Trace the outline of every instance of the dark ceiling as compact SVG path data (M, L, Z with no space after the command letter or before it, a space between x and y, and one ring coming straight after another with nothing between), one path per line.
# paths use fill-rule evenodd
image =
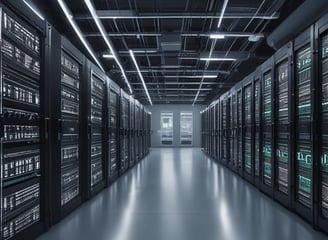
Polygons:
M127 77L132 87L133 94L142 104L149 104L146 94L135 66L130 55L129 50L133 51L149 92L153 104L167 103L206 104L227 90L256 68L260 64L273 54L273 50L267 46L265 37L271 32L294 10L304 1L300 0L229 0L220 27L218 25L224 0L92 0L98 15L111 41L126 72ZM120 69L114 59L106 59L101 56L110 52L83 0L65 0L77 23L111 78L127 90ZM77 45L84 53L85 50L69 26L56 0L46 1L34 0L35 4L47 15L50 22ZM235 58L235 61L205 61L200 59L209 57L216 58ZM248 37L242 36L235 36L243 34L264 34L255 41L250 41ZM214 33L223 33L227 36L223 39L212 39L208 36ZM206 75L217 76L214 78L202 78Z

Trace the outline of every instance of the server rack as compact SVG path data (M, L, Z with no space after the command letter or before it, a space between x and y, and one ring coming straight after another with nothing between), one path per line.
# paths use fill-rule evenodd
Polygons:
M50 134L51 138L51 171L48 176L51 176L51 183L49 197L51 204L50 216L52 224L57 223L64 217L79 206L82 202L82 193L81 162L82 150L81 105L81 85L85 63L85 58L68 40L60 35L55 29L48 25L47 53L46 58L49 62L46 64L49 68L47 74L49 85L51 101L51 105L48 106L51 110Z
M84 181L85 179L84 187L87 194L86 198L90 198L103 189L106 182L106 170L105 155L107 147L106 144L106 108L106 83L107 79L105 74L95 65L88 61L86 61L85 76L83 86L84 102L83 106L84 106L82 114L84 117L84 129L86 129L84 136L87 141L83 142L87 144L84 149L87 150L84 154L85 171L84 172L85 176Z
M318 206L316 213L316 222L321 229L328 233L328 160L328 152L327 148L328 144L328 129L326 123L328 119L328 99L327 95L328 81L327 67L328 57L328 15L320 19L316 25L315 37L318 49L318 74L319 72L317 90L318 101L315 105L320 107L318 111L320 114L318 118L317 127L317 137L314 139L320 139L320 143L318 145L316 149L318 153L317 157L315 158L318 166L318 168L315 172L318 177L317 181L321 184L317 184L316 195Z
M222 162L224 165L228 165L229 164L230 156L230 144L229 135L230 129L229 124L230 126L229 118L228 118L230 114L230 99L228 96L224 96L223 100L222 101L222 127L223 131L222 144Z
M261 68L259 68L255 71L254 78L254 102L253 100L254 107L253 105L254 113L254 128L253 132L254 140L254 145L252 149L252 150L254 154L254 184L258 187L259 187L260 181L260 176L262 167L260 159L261 139L261 128L262 128L261 124L262 120L261 93L261 81L262 83L261 74Z
M149 154L150 149L151 145L151 114L152 116L151 112L148 112L147 115L147 143L146 145L147 149L146 154Z
M290 142L291 130L290 124L291 120L290 116L291 102L291 96L292 82L290 76L291 76L292 44L288 43L275 53L275 87L276 109L275 108L276 123L275 134L276 132L275 145L275 164L274 197L280 202L287 207L290 207L291 199L290 200L291 192L291 154L290 152L291 146Z
M36 237L45 229L47 222L45 217L48 204L46 197L46 172L48 171L46 145L48 140L45 122L45 105L46 97L43 93L45 83L44 78L43 46L44 40L44 24L30 16L18 16L4 6L0 4L1 32L0 36L1 44L0 62L1 86L2 92L0 101L1 125L1 195L1 239L27 239ZM31 13L26 8L25 14ZM32 19L34 26L30 25ZM29 18L30 22L24 20Z
M214 112L215 108L214 104L211 104L209 108L209 126L210 130L209 143L209 154L213 159L214 155L214 130L215 132L214 125Z
M295 78L295 125L294 129L295 155L295 163L294 167L295 173L294 178L295 184L294 207L297 213L298 213L311 222L313 215L313 180L312 182L313 174L312 149L312 132L311 114L313 110L312 105L314 96L311 92L313 81L313 58L310 50L313 49L313 26L302 33L299 37L295 39L294 44Z
M130 112L129 107L130 103L129 102L130 98L128 94L126 93L121 89L120 110L120 169L120 174L123 174L129 167L129 160L130 162L129 155L129 128L130 122L129 118ZM141 142L142 144L142 138L141 140L140 138ZM142 114L140 114L141 118Z
M231 101L230 114L230 167L233 171L237 172L238 169L237 164L237 97L235 91L231 91L231 95L230 97Z
M239 175L243 176L243 164L244 166L243 159L243 114L243 89L238 87L237 90L237 157L238 171Z
M244 171L243 175L247 181L253 182L254 168L254 161L252 147L253 149L253 110L252 103L254 98L253 97L253 75L251 74L250 76L246 77L244 85L244 95L243 114L244 118L243 125L244 132L243 143L243 155L244 167L243 165Z
M274 118L273 114L274 106L274 86L273 88L274 83L273 81L274 77L273 68L274 60L275 59L271 58L262 65L262 87L263 91L262 98L262 126L261 159L262 163L260 189L269 195L273 195L273 188L274 180L273 182L274 171L273 152L273 148L274 130L273 132L274 124Z
M206 145L205 149L207 154L209 154L209 146L210 148L209 143L209 108L206 108L205 113L206 124L207 123L205 126L205 130L206 136L205 135L206 141Z
M146 154L146 149L145 145L146 141L146 112L144 107L143 106L142 115L142 157L143 159Z
M130 104L130 127L129 131L130 135L129 134L130 140L129 138L130 146L130 161L129 166L130 168L133 167L136 161L135 146L136 142L135 141L135 134L136 136L135 129L135 101L133 97L131 95L129 100Z
M142 159L140 147L141 137L141 133L140 135L141 130L140 125L141 127L141 103L140 105L139 101L135 100L135 111L136 121L135 125L136 129L136 146L135 144L136 152L136 159L138 162Z
M219 105L217 101L215 101L214 106L215 106L214 117L214 130L215 128L214 135L214 159L217 160L219 159L218 152L219 135L219 118L218 114L219 112L219 108L218 110Z
M107 87L108 103L108 141L109 139L108 146L108 171L107 176L108 174L108 180L107 184L112 183L119 175L119 155L120 157L119 150L119 110L120 88L116 83L109 79Z

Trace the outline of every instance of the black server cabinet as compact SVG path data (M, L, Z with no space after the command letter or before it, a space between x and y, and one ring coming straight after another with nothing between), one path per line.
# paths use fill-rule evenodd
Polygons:
M229 96L225 96L222 101L222 127L223 131L222 142L222 158L221 160L224 165L228 165L230 157L229 158L230 152L230 142L229 138L230 130L230 126L229 128L230 123L229 119L230 113L230 106L229 108L230 102L230 98L227 97Z
M317 149L319 150L316 161L319 167L316 173L319 182L317 192L318 205L317 218L317 223L319 227L327 233L328 231L328 129L327 125L328 117L328 15L319 20L316 26L316 42L318 43L319 57L318 61L319 73L318 80L319 78L318 86L318 90L317 94L319 99L318 103L320 115L318 121L318 138L320 139L320 143Z
M276 52L275 57L275 93L276 105L275 114L276 118L275 137L275 165L274 198L287 207L289 207L291 202L290 195L291 189L290 185L291 179L291 155L290 151L291 147L291 131L290 123L291 121L290 115L291 103L291 91L292 87L291 74L292 43L289 43Z
M244 132L243 143L244 167L244 171L243 175L245 179L251 182L253 182L254 168L254 164L252 155L253 153L252 149L253 147L253 138L254 140L253 133L253 112L252 103L254 98L253 97L253 75L249 75L244 81L244 101L243 108L244 122L243 126Z
M130 144L130 162L129 164L130 168L133 167L136 162L135 143L136 145L135 138L136 133L135 130L135 101L133 97L131 95L130 100L130 130L129 128L130 136L130 140L129 138Z
M144 107L143 106L142 118L143 116L142 123L142 157L143 159L146 154L146 112Z
M47 139L45 126L45 105L46 97L43 93L45 83L44 74L43 50L44 36L44 23L23 15L19 17L1 4L0 14L1 22L1 31L0 35L1 43L0 63L1 85L2 92L0 100L1 126L1 233L0 239L33 239L45 229L47 209L46 186L48 179L46 174L48 165L48 158L45 151ZM25 14L31 13L26 8Z
M210 132L209 141L210 139L209 144L209 154L213 159L214 155L214 143L213 145L214 139L214 108L215 108L213 104L211 106L210 104L209 111L209 122Z
M127 94L121 89L120 110L120 143L120 169L119 167L120 174L123 174L129 167L129 157L130 159L129 152L129 128L130 122L129 118L130 113L129 109L130 105L129 101L131 97ZM143 151L140 148L141 152ZM142 143L142 139L140 139L141 141Z
M120 157L119 150L119 115L120 89L118 85L111 80L109 80L109 84L107 85L108 115L108 154L108 172L107 174L108 184L112 183L119 175L119 161Z
M231 100L230 105L231 103L230 112L230 163L229 167L234 171L236 172L238 170L237 165L237 97L236 92L231 92L231 96L230 97Z
M215 160L219 161L219 104L217 100L215 103L215 117L214 115L215 121L215 133L214 150L214 156Z
M135 125L136 131L135 142L136 160L138 163L141 159L141 153L140 148L141 142L140 144L141 138L140 131L141 131L140 127L141 123L141 104L138 102L140 101L135 100Z
M51 90L51 113L52 145L51 176L52 179L50 199L52 207L51 212L52 223L57 223L65 216L80 205L82 201L81 180L81 162L82 150L81 146L82 142L81 121L81 85L85 63L85 57L65 38L60 36L57 31L49 26L48 28L49 44L49 49L47 59L49 59L49 72L47 73Z
M206 131L206 137L205 135L206 141L206 153L209 154L209 137L210 135L209 130L210 132L209 127L209 108L206 108L205 113L205 120L206 124L205 129L206 129L205 133Z
M262 69L258 68L255 73L254 76L254 102L253 100L254 108L254 128L253 132L254 140L254 145L252 149L254 156L254 184L258 187L259 187L260 181L260 176L261 170L262 168L260 159L261 153L260 148L261 150L261 121L262 117L261 98L261 70Z
M106 181L106 160L105 155L107 147L106 142L107 137L106 134L106 87L107 77L98 67L89 61L86 61L85 76L83 84L83 95L84 93L82 114L84 121L83 125L85 142L83 157L84 166L84 190L87 194L86 198L90 198L103 189Z
M243 92L242 88L237 90L237 157L238 171L239 175L243 175L243 130L243 105Z
M311 28L302 33L294 42L295 82L295 118L294 139L295 145L294 182L295 186L294 205L295 211L310 221L312 220L313 206L313 180L312 143L312 133L311 114L313 109L312 106L312 96L311 92L313 81L313 59L312 55L313 43L313 28Z
M263 91L262 96L262 119L261 148L261 165L262 167L261 172L261 176L260 189L269 195L273 195L273 183L274 185L273 176L274 167L273 157L274 131L273 132L274 124L274 114L273 116L274 102L273 100L274 94L273 80L274 76L273 67L275 59L271 58L262 65L262 87Z

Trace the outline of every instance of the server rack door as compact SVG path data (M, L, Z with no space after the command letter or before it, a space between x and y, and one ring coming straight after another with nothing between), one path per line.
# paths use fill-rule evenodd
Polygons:
M244 87L244 103L243 107L244 117L244 140L243 144L244 148L243 155L244 153L244 177L248 180L252 182L253 181L253 177L254 167L252 159L252 82ZM247 82L250 79L246 79Z
M259 185L260 179L260 168L261 170L260 163L260 143L261 127L260 122L261 124L261 79L260 72L257 72L255 76L254 85L254 137L254 145L253 149L254 153L254 180L255 184L258 188Z
M113 182L118 176L119 174L119 118L119 89L116 89L113 85L112 81L111 80L108 88L109 96L109 116L108 120L109 128L109 150L108 154L109 158L109 166L108 171L109 179L109 183Z
M90 86L88 90L89 112L87 116L88 118L88 132L89 148L88 161L88 179L89 177L88 188L89 193L88 197L91 197L104 188L105 184L105 159L106 145L105 128L106 124L105 111L105 101L106 81L106 77L102 71L97 67L91 63L89 63L87 83Z
M41 140L45 133L41 123L44 119L44 104L39 100L45 100L43 93L44 79L40 76L44 76L43 48L44 38L42 30L38 25L32 26L24 20L23 15L19 17L1 4L0 8L1 32L0 36L1 42L0 65L2 90L0 111L2 119L1 124L1 199L1 239L27 239L34 238L44 230L46 218L45 173L46 160Z
M217 161L219 157L218 158L218 154L219 148L218 150L219 136L219 115L218 117L219 109L218 110L219 106L218 102L217 101L215 104L215 111L214 115L216 116L214 116L215 122L215 133L214 150L214 156Z
M130 144L130 162L129 166L131 167L134 166L135 162L135 103L133 98L131 96L130 99L130 132L129 130L130 136L130 140L129 138Z
M121 94L120 117L120 170L120 174L122 174L128 169L129 165L129 138L128 134L129 124L129 97L126 93L121 90Z
M230 168L234 171L238 170L237 169L237 161L236 150L237 152L235 141L236 143L236 126L235 124L237 120L236 117L237 113L236 108L236 95L232 93L231 94L230 100L231 98L230 107L230 115L229 119L230 123L230 135L229 133L230 139Z
M291 157L290 151L291 147L290 142L290 101L291 95L290 86L291 80L290 76L291 66L291 51L292 47L291 43L289 43L280 49L275 55L275 71L276 103L276 127L275 131L276 135L275 156L275 169L276 173L275 175L274 198L289 208L290 205L290 181Z
M328 231L328 129L327 125L328 117L328 49L328 15L319 20L316 26L316 41L318 44L319 59L318 64L319 74L318 79L319 79L317 91L319 106L320 106L319 111L320 112L318 122L318 134L320 141L318 148L318 154L316 159L314 158L317 163L319 167L315 173L319 176L318 181L318 188L316 193L318 201L318 212L316 217L316 221L320 228L327 233Z
M312 52L313 46L313 28L311 27L302 34L294 41L295 75L295 127L294 131L295 143L295 196L294 194L295 199L294 203L295 209L298 213L310 221L312 220L312 213L313 207L312 203L313 193L312 181L313 175L313 167L311 142L312 136L311 121L312 101L311 97L313 66Z
M242 148L243 140L243 122L242 105L243 101L242 96L242 89L241 89L237 91L237 113L238 111L237 119L238 117L237 125L238 123L237 136L238 141L237 148L237 153L238 169L238 173L241 175L243 175L243 150L242 152L243 146Z
M273 57L266 62L262 66L262 85L263 89L262 100L263 107L262 116L262 139L261 147L262 145L261 156L262 165L261 174L261 182L260 186L261 190L272 196L273 191L273 155L273 140L272 142L273 136L273 89Z

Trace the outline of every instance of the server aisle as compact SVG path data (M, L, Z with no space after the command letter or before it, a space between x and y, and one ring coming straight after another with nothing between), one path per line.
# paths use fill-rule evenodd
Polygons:
M316 231L308 224L299 217L287 210L227 169L212 161L197 148L153 148L147 158L101 193L95 198L89 201L81 208L74 212L66 219L36 240L57 240L62 238L87 240L97 235L97 240L119 239L150 240L165 240L170 239L193 240L205 239L210 240L224 239L263 240L289 240L294 237L299 240L306 240L310 239L323 240L327 238L324 234Z
M43 231L46 223L45 212L46 205L44 201L45 197L45 174L46 168L44 131L42 127L44 103L43 87L44 83L43 74L44 66L42 61L43 25L39 24L31 25L2 5L0 14L1 22L1 79L2 89L0 110L2 115L1 126L1 194L1 239L25 239L32 238Z

